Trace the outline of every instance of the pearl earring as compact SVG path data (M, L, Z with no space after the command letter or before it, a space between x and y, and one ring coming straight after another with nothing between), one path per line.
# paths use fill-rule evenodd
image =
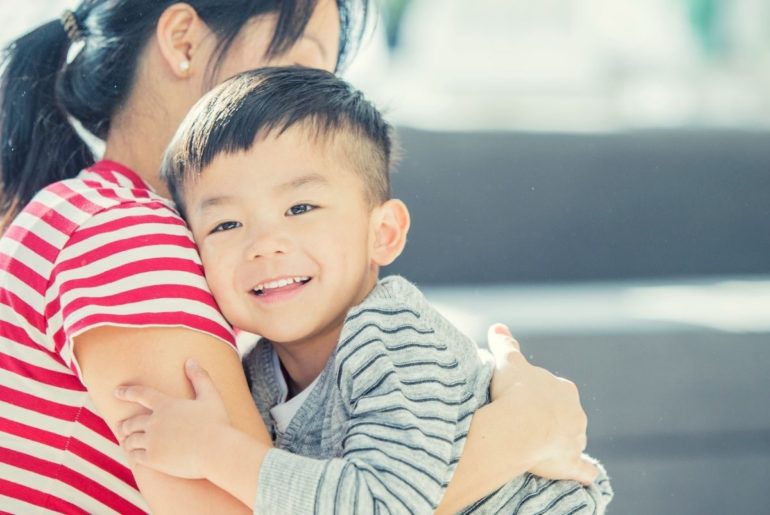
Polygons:
M182 72L187 73L190 69L190 62L187 60L185 60L180 62L179 67Z

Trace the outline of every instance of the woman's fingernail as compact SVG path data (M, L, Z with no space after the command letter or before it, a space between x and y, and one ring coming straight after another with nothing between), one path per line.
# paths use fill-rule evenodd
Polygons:
M186 361L186 365L189 369L193 369L198 368L198 362L193 358L188 358Z
M117 387L114 391L114 393L115 397L122 398L124 397L126 392L126 388L124 387Z
M500 323L495 325L494 332L501 335L509 336L511 335L510 331L506 325Z

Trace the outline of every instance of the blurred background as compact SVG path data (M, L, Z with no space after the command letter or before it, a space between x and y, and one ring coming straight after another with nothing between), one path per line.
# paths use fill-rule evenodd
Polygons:
M770 362L770 0L382 0L361 49L344 74L381 107L398 128L403 157L393 177L394 192L411 206L413 226L405 253L389 271L413 279L450 319L483 344L487 325L499 321L509 324L530 360L577 382L589 419L589 452L605 463L617 492L610 514L769 513L770 500L770 381L766 370ZM3 42L58 14L71 1L0 2L0 38Z
M383 105L391 108L391 117L400 124L431 129L473 130L605 131L658 127L768 127L770 102L766 92L770 75L770 3L766 0L479 0L381 0L385 19L349 75Z

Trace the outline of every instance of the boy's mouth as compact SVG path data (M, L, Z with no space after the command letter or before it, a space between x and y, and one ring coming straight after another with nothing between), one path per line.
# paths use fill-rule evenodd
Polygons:
M270 294L270 293L295 289L309 282L311 278L307 276L297 276L295 277L288 277L259 284L252 289L252 293L257 296L262 296Z

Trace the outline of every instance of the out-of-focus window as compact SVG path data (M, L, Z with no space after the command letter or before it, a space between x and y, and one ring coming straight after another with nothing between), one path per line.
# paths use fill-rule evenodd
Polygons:
M767 127L770 116L770 2L763 0L434 0L384 0L383 10L385 17L350 71L349 77L385 107L399 123L437 129L501 129L598 131L631 128L670 127Z

